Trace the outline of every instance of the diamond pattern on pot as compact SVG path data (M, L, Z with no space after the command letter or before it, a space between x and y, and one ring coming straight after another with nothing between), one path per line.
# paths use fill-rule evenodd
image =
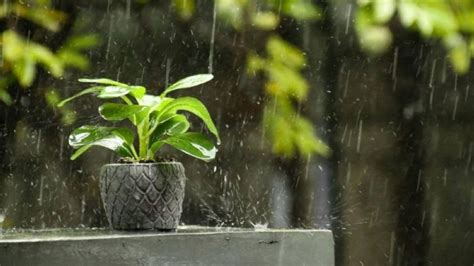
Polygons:
M127 230L140 229L176 229L182 212L182 204L184 196L185 182L185 178L184 167L179 163L157 164L124 164L120 165L114 164L104 166L101 175L101 195L109 222L114 229L123 229Z

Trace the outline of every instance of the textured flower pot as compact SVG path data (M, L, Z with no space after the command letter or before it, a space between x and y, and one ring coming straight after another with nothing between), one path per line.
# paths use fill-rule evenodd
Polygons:
M183 165L178 162L164 162L159 163L117 164L107 164L102 167L100 183L101 196L109 223L113 229L122 230L144 230L148 229L165 230L176 230L181 216L185 187L185 173Z

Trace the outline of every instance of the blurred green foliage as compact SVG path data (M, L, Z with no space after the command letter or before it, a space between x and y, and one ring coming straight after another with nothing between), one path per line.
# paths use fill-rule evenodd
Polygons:
M471 59L474 55L474 1L470 0L358 0L359 9L357 13L356 22L356 29L363 49L373 54L379 54L385 51L390 47L392 40L392 33L389 28L388 23L395 19L399 20L400 24L407 29L419 32L425 39L431 39L440 40L446 49L454 69L457 73L464 74L470 69Z
M190 19L194 13L195 9L195 4L194 0L173 0L173 3L181 19L186 20Z
M258 1L258 8L256 1L244 0L216 0L217 13L220 18L230 24L236 29L242 29L244 23L250 24L258 29L265 30L271 30L278 26L280 17L282 14L288 16L300 21L305 20L313 20L321 17L321 12L317 6L306 0L268 0Z
M297 153L307 156L314 154L328 155L330 149L320 140L315 135L312 123L298 113L293 105L293 101L300 102L305 101L308 95L309 84L300 71L306 66L306 58L302 51L277 36L273 35L267 41L265 58L252 52L248 57L248 69L250 73L263 72L267 80L265 85L266 93L271 99L267 104L264 111L264 125L268 135L272 141L274 153L285 157L289 157L293 156Z
M313 154L329 155L329 148L315 134L312 122L298 113L295 106L302 103L307 99L310 86L302 71L306 67L307 59L302 50L286 41L277 35L273 34L268 37L265 49L265 55L260 55L255 51L248 54L247 68L250 74L260 72L264 73L266 80L264 87L269 100L265 105L263 123L266 135L271 139L273 153L279 156L286 157L291 157L297 154L307 157ZM271 14L278 18L274 20L274 25L254 22L253 26L260 30L270 30L276 28L279 22L279 13L290 17L298 21L317 21L321 16L320 9L309 1L275 1L271 0L267 2L269 10L255 12L254 16L261 16L261 14Z
M257 53L255 47L250 47L250 51L247 56L247 68L250 74L263 73L266 80L264 87L268 99L265 106L263 126L266 134L271 141L274 153L279 156L286 157L291 157L297 154L308 156L314 154L328 155L329 149L315 134L312 123L297 112L295 105L303 102L308 98L309 84L302 72L306 65L306 55L297 47L289 43L276 34L271 34L266 40L266 55L262 56ZM215 0L216 16L227 25L238 31L246 30L263 31L272 31L278 27L282 16L286 16L298 21L315 21L321 17L321 10L309 0L269 0L257 1L243 0ZM182 19L189 19L191 9L194 5L193 0L174 0L175 8Z
M64 12L54 9L50 0L40 0L20 1L6 2L0 5L0 19L5 22L6 26L0 36L0 43L2 51L0 70L2 74L0 78L0 100L7 105L13 104L13 100L8 91L11 86L18 84L25 89L31 87L37 76L37 67L40 66L46 70L48 74L56 78L62 77L69 66L81 70L86 70L89 66L89 60L83 53L87 50L97 45L99 41L98 37L92 34L88 35L72 36L56 51L51 50L47 45L35 39L45 39L43 34L35 34L34 29L29 29L27 35L29 36L23 36L20 30L18 30L18 20L24 20L33 23L34 27L45 30L49 33L58 33L67 21L68 17ZM58 94L55 90L49 89L45 96L48 102L54 102L52 95ZM63 122L70 122L72 116L68 112L68 108L61 111L64 117ZM56 106L51 103L51 107Z

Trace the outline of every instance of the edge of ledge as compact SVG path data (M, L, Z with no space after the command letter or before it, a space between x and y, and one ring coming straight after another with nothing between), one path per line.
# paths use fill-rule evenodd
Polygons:
M271 228L267 229L253 229L225 227L220 228L216 227L185 226L179 227L177 232L141 231L120 231L104 229L68 229L57 229L35 230L22 230L17 233L24 236L15 235L15 232L7 232L7 234L0 234L0 244L19 244L24 243L47 242L78 241L93 240L122 239L144 238L155 237L166 237L220 235L268 234L285 234L289 233L304 234L319 234L332 236L332 231L324 229L275 229ZM87 235L80 235L81 232ZM77 233L75 235L70 233Z

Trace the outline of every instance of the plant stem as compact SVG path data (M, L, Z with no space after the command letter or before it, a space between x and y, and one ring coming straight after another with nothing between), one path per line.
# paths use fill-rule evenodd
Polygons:
M121 97L123 101L129 105L133 105L133 103L127 96L123 96Z
M136 151L134 146L132 144L131 149L132 153L134 157L134 159L138 161L139 159L139 157Z
M139 139L139 155L140 159L146 160L147 159L148 141L148 137L145 136L145 137Z
M146 160L148 159L148 149L149 143L148 128L149 126L147 121L146 120L142 122L142 125L139 125L137 129L139 138L139 159Z

